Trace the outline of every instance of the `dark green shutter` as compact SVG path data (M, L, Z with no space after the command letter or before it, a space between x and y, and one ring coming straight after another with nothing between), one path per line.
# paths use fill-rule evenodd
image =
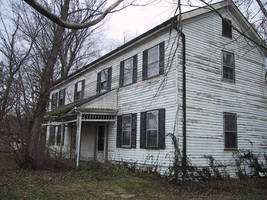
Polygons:
M137 129L136 131L137 125L137 114L135 113L133 114L132 115L132 123L131 138L131 148L136 148L136 135Z
M158 148L163 149L165 148L165 109L159 109L159 125L158 140Z
M141 123L140 128L140 148L146 148L146 112L142 112L141 114L140 121L140 125Z
M101 72L98 72L97 75L97 85L96 89L97 93L100 93L100 89L101 79Z
M62 106L65 105L65 97L66 89L64 89L62 90L63 94Z
M120 64L120 76L119 83L119 87L122 87L123 86L124 78L124 61L121 61Z
M108 91L111 90L111 86L112 74L112 67L111 67L109 68L108 69L108 76L107 89Z
M85 86L85 80L82 80L82 85L81 98L82 100L84 98Z
M165 52L164 42L161 42L159 45L159 74L163 74L164 72L164 53L165 55L164 50Z
M137 81L137 56L136 54L133 58L133 83L136 83Z
M147 72L148 58L148 50L144 50L146 51L143 51L143 66L142 75L142 79L145 80L147 79Z
M122 116L117 116L117 138L116 142L117 140L116 144L117 148L120 148L121 146L122 130Z
M77 87L78 83L75 83L74 96L74 101L76 101L77 97Z

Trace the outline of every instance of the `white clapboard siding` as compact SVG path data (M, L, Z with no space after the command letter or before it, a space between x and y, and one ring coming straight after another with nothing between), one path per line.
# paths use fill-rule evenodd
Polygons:
M233 39L226 38L221 35L221 19L214 11L184 20L183 29L186 39L186 70L187 84L186 88L187 96L187 153L194 166L206 166L208 162L203 155L212 155L216 159L226 164L233 164L233 152L224 150L223 112L237 113L237 124L238 150L249 149L262 154L267 152L267 84L264 79L265 72L264 63L264 57L255 45L249 46L247 41L237 32L233 30ZM182 148L182 129L183 123L182 106L182 44L180 43L177 51L171 48L172 44L176 47L176 33L173 28L170 36L168 28L144 39L95 65L82 74L72 78L54 89L51 94L65 87L67 92L66 103L73 103L74 86L77 81L85 79L85 97L90 97L96 95L97 73L106 68L112 67L112 89L117 89L117 103L118 115L133 113L137 113L137 125L136 148L116 148L117 123L110 123L108 133L108 159L114 161L122 161L143 164L154 164L167 167L172 164L174 151L172 142L167 133L174 133L174 126L178 127L179 144ZM166 144L166 148L162 150L140 149L140 113L146 111L160 108L166 108ZM166 76L162 75L148 80L142 81L142 75L143 51L158 44L163 41L165 42L165 72L170 65L170 70ZM137 54L137 83L124 87L119 88L120 62ZM222 80L222 50L234 53L235 57L235 84ZM231 20L233 25L243 30L238 20L226 8L218 11L224 16ZM82 157L88 149L82 147ZM176 112L178 106L178 121L176 121ZM83 131L90 126L83 126ZM173 58L172 63L168 62Z

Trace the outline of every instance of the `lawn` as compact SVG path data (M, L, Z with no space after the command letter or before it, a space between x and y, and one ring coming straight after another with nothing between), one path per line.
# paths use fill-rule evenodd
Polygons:
M164 179L153 175L133 173L124 168L110 165L102 165L94 163L86 163L82 170L77 171L73 170L65 171L48 171L42 170L38 171L34 171L18 169L13 161L8 154L0 153L0 200L12 199L31 199L35 200L54 199L60 200L75 199L105 199L109 200L116 199L138 199L142 200L146 199L162 199L166 200L171 199L185 200L190 199L196 199L209 200L213 199L220 200L236 200L240 199L249 200L262 200L267 199L267 179L231 180L194 183L189 183L177 185L171 184Z

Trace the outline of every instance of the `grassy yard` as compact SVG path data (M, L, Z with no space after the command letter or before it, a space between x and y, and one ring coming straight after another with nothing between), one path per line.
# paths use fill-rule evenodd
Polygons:
M189 183L182 185L174 185L169 183L165 180L155 176L144 174L136 174L132 173L127 170L120 167L115 167L110 165L102 166L98 164L87 164L83 170L75 171L56 172L50 171L31 171L18 169L8 154L0 153L0 200L12 199L31 199L35 200L54 199L58 200L77 199L105 199L109 200L116 199L154 199L162 199L166 200L171 199L185 200L189 199L216 200L236 200L240 199L249 200L262 200L267 199L267 179L239 180L216 181L201 183Z

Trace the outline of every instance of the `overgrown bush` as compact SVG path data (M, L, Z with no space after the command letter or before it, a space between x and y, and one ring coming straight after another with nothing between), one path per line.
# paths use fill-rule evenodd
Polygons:
M235 159L235 163L237 170L236 175L241 179L252 177L267 177L267 157L265 153L263 157L264 158L263 161L261 161L259 160L260 156L253 153L249 150L245 150L243 151L238 151L233 154L233 156Z

